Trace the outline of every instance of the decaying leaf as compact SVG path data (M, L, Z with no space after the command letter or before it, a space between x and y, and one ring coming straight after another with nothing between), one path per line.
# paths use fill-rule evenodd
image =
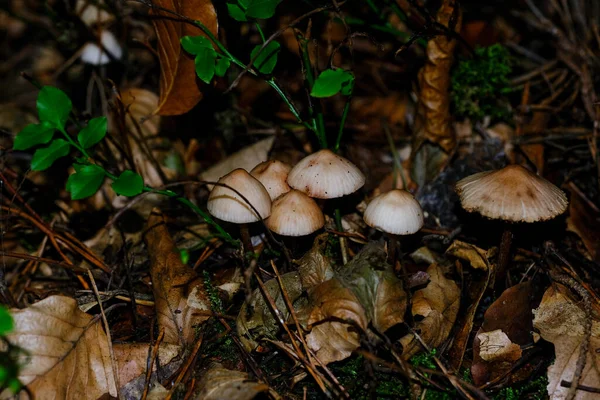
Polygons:
M456 319L460 303L460 290L454 281L445 278L443 268L437 264L433 264L426 270L432 279L425 288L415 292L412 301L412 315L423 317L420 321L416 323L414 328L425 343L431 348L435 348L444 342L447 338ZM407 359L422 350L421 342L411 333L399 340L403 347L403 357Z
M519 360L522 354L522 351L520 346L510 341L507 335L500 329L492 331L479 333L477 337L480 342L479 349L479 354L482 359L488 362L497 361L504 361L513 362Z
M180 38L187 35L192 36L203 35L202 31L192 24L180 21L173 15L158 11L153 12L158 15L153 21L158 39L158 53L161 66L160 89L160 101L156 113L160 115L177 115L184 114L196 105L203 97L197 83L194 58L185 52L180 45ZM166 9L171 10L188 18L202 22L215 36L218 28L216 12L211 0L154 0L155 4Z
M330 260L324 253L324 248L326 245L328 234L324 234L315 238L313 246L304 256L297 261L301 281L305 291L320 284L330 279L334 276L334 272Z
M413 151L417 152L425 141L429 141L440 146L448 153L456 146L456 138L451 126L449 89L450 85L450 72L453 62L453 57L456 41L446 35L439 35L428 41L426 62L419 72L418 79L420 87L420 94L414 127L413 146ZM444 0L437 14L437 22L456 31L460 31L462 16L459 5L453 0Z
M78 309L76 300L65 296L51 296L25 309L12 310L15 328L7 337L8 341L24 350L24 358L20 362L22 366L19 378L32 392L38 394L37 398L84 399L96 399L107 394L116 397L117 393L107 339L100 319L96 319Z
M533 311L534 315L533 326L539 331L542 338L554 344L556 357L555 361L548 369L548 393L551 400L561 400L566 398L569 388L561 385L563 381L572 382L581 345L584 338L584 332L583 328L586 317L585 313L576 302L566 295L567 291L562 285L556 285L546 291L538 308ZM593 320L590 342L588 349L586 364L578 385L594 388L600 388L600 373L598 369L600 365L600 354L597 350L600 346L600 321ZM590 400L598 398L598 394L588 391L577 390L575 400Z
M583 242L593 261L600 262L600 210L593 202L587 201L579 190L570 190L571 194L569 208L569 215L567 219L567 229L577 234Z
M124 344L113 344L113 352L118 365L119 377L119 382L122 386L141 376L145 375L147 366L149 349L151 345L147 343L126 343ZM174 358L178 356L181 350L179 346L171 344L160 344L158 351L158 362L153 364L153 371L156 371L157 364L162 367L170 363Z
M156 208L148 219L145 240L148 249L156 312L159 329L165 332L163 342L178 345L186 345L192 343L195 339L196 328L210 317L210 302L205 290L203 281L194 270L183 264L172 239L167 229L164 217Z
M268 154L276 137L273 136L262 140L235 153L211 167L200 175L200 179L206 181L216 181L228 173L237 168L242 168L249 171L262 162L266 161L268 158ZM209 190L212 190L212 185L208 185Z
M234 400L251 400L260 393L269 390L269 386L265 384L250 379L247 373L227 369L218 364L213 364L198 383L199 392L194 398L206 400L219 400L223 399Z
M478 269L487 270L489 266L489 260L496 251L491 249L487 251L468 243L457 240L456 239L446 251L447 254L469 262L473 268Z

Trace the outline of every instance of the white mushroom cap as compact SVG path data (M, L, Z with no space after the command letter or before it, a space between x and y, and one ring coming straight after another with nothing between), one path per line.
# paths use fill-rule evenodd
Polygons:
M561 214L566 210L568 203L565 193L548 181L519 165L510 165L500 170L481 172L463 179L456 184L456 190L459 195L461 203L464 209L471 212L477 212L486 217L493 219L499 219L512 222L534 222L552 219Z
M267 191L262 184L242 168L233 171L219 179L219 183L228 185L241 193L256 209L260 215L259 217L250 206L239 196L233 191L227 187L219 186L215 186L210 195L207 204L208 211L211 215L224 221L241 224L255 222L270 216L271 212L271 200Z
M111 59L107 53L95 42L88 42L83 47L81 54L81 60L86 63L94 65L104 65L109 63ZM103 47L116 59L121 59L122 55L122 50L116 38L110 31L102 30L100 38L100 41Z
M281 195L290 191L291 189L287 182L287 178L290 171L292 169L290 165L277 160L271 160L260 163L251 170L251 175L261 182L268 192L272 200L274 200Z
M399 235L407 235L415 233L420 230L423 225L423 212L419 203L412 194L404 190L396 189L379 195L371 200L364 213L364 220L367 225L387 233Z
M103 8L97 6L105 6L102 0L98 1L94 0L77 0L75 7L75 11L79 16L82 21L85 25L90 26L96 24L103 24L114 20L114 16L103 9Z
M271 215L266 221L267 227L272 231L285 236L302 236L310 234L324 226L324 216L320 208L314 200L305 194L297 190L292 190L277 198L273 203L271 211Z
M287 182L293 188L302 191L311 197L325 199L341 197L345 195L353 193L363 186L365 182L365 177L362 173L353 163L329 150L325 149L312 154L301 160L289 173Z

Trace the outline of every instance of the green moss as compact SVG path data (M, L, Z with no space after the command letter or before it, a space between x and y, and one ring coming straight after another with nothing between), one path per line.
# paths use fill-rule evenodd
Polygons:
M210 301L212 310L215 312L224 314L222 301L220 297L217 289L213 286L209 271L203 271L204 285Z
M451 73L451 97L454 115L458 117L467 117L474 121L480 121L486 116L499 120L508 120L511 115L511 109L505 95L511 91L509 77L512 71L512 63L508 50L499 43L488 47L475 49L476 57L460 61Z
M548 399L547 390L548 380L547 376L544 374L537 378L517 387L510 387L504 388L491 398L495 400L517 400L525 398L535 400Z

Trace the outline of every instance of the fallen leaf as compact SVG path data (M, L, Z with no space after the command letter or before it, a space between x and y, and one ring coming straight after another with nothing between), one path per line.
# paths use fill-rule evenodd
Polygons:
M117 363L119 374L119 384L123 386L146 373L150 344L146 343L125 343L121 344L113 344L113 352ZM181 349L179 346L171 344L160 344L158 352L158 361L154 363L153 371L156 371L157 365L164 366L170 363L173 359L179 355Z
M301 281L305 291L320 284L330 279L335 275L329 259L324 253L325 247L330 234L323 234L315 238L312 248L301 258L297 262Z
M247 373L227 369L218 364L213 364L209 369L202 377L198 383L199 392L193 398L205 400L218 400L222 399L235 400L250 400L257 396L258 394L269 390L269 386L263 383L255 381L250 379Z
M164 336L163 343L186 345L193 343L195 339L196 328L209 318L211 314L210 303L202 278L191 268L183 264L173 241L167 229L165 218L156 208L148 218L146 234L144 238L148 250L150 261L150 272L152 279L152 286L155 299L155 305L159 330L164 330Z
M569 211L569 215L567 218L567 229L575 233L580 237L592 260L600 263L600 211L593 202L585 200L583 195L578 188L571 186L575 185L571 183Z
M196 105L203 97L197 82L194 58L183 50L180 44L180 39L184 36L205 36L199 28L188 23L182 22L172 15L161 11L152 11L157 17L152 20L158 37L158 54L161 67L160 86L160 101L155 113L162 115L178 115L186 113ZM211 0L155 0L153 4L176 12L189 18L201 22L216 36L218 28L216 12Z
M415 324L414 329L431 349L437 347L446 340L457 317L460 304L460 290L454 281L445 278L443 268L437 264L433 264L426 270L432 279L426 287L415 292L412 299L412 316L422 318ZM409 358L422 350L421 342L411 333L400 339L403 349L402 357Z
M242 168L247 171L251 171L258 164L267 160L269 151L273 145L275 137L273 136L255 143L231 155L205 171L200 175L200 179L206 181L217 181L223 176L237 168ZM214 185L207 185L208 189L211 190Z
M480 343L479 348L479 354L482 359L488 362L497 361L503 361L514 362L520 359L522 351L520 346L510 341L507 335L500 329L492 331L479 333L477 337Z
M15 309L11 311L14 321L14 330L7 336L7 340L14 345L20 347L26 353L20 361L22 366L19 378L38 399L96 399L107 394L116 397L117 393L106 334L102 327L101 319L96 319L78 309L76 300L65 296L51 296L24 309Z
M539 331L542 338L554 344L556 357L554 362L548 369L548 376L549 382L547 388L551 400L561 400L566 398L569 388L561 385L562 381L572 382L582 342L584 338L584 326L586 317L585 313L576 302L566 295L567 291L565 287L558 284L547 289L538 308L534 310L533 326ZM600 388L600 373L597 368L600 363L600 321L593 319L590 342L588 350L586 364L578 385L596 388ZM597 393L577 389L575 400L590 400L599 398Z
M446 251L446 255L451 255L465 261L468 261L473 268L478 269L487 270L490 264L488 260L495 254L495 250L484 250L471 244L457 240L456 239Z

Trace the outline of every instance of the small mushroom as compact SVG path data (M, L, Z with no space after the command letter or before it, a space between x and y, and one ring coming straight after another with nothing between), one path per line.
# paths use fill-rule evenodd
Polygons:
M395 189L379 195L372 199L365 210L363 218L366 224L376 229L387 233L390 237L390 241L389 258L394 266L396 259L396 248L398 247L400 235L409 235L417 232L423 227L423 212L419 203L409 191Z
M265 188L257 179L253 177L244 169L238 168L219 179L218 183L230 186L228 187L216 185L211 192L207 204L207 208L210 214L219 219L237 224L240 224L240 232L244 248L248 251L252 251L253 247L251 243L247 224L261 220L270 216L271 212L271 200L269 194ZM230 189L230 187L236 190L244 196L252 205L256 211L234 191Z
M107 64L111 61L111 57L106 52L110 53L113 58L119 60L122 56L122 49L114 35L110 31L102 30L100 37L101 46L94 42L89 42L84 45L81 51L81 60L85 63L93 65L103 65Z
M261 182L268 192L272 200L274 200L283 194L289 192L291 189L287 182L287 178L290 171L292 169L290 165L277 160L271 160L260 163L249 173L254 177Z
M324 216L320 208L314 200L305 194L297 190L292 190L277 198L272 204L271 215L266 221L267 227L274 232L284 236L303 236L308 235L323 227L324 223Z
M456 190L459 196L463 208L470 212L477 212L487 218L505 221L500 247L500 251L496 275L496 283L501 285L506 275L506 267L508 263L512 238L511 226L507 222L518 223L522 222L531 223L552 219L561 214L566 210L568 203L565 193L550 182L519 165L510 165L500 170L477 173L461 180L456 185Z

